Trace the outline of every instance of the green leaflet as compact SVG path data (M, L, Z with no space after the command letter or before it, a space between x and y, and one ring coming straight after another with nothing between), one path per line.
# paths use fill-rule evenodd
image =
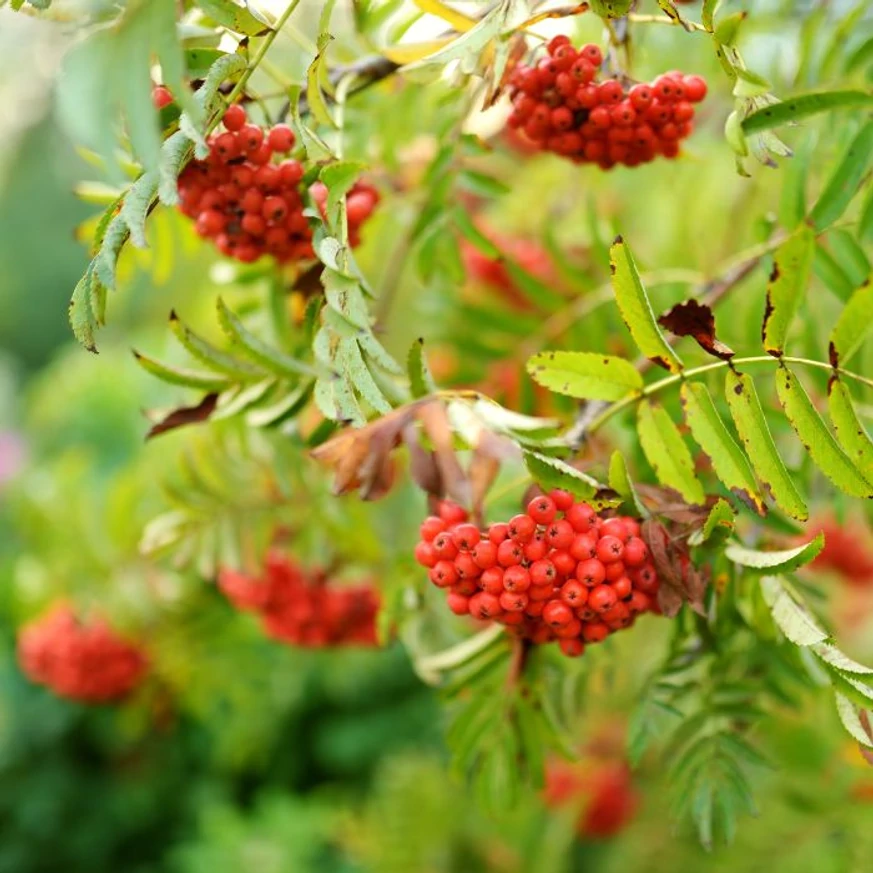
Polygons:
M705 503L705 491L695 475L693 458L677 427L663 408L644 399L638 406L637 428L642 449L660 482L676 490L690 503L701 504Z
M765 107L747 116L742 123L744 133L750 134L795 121L823 112L841 109L873 107L873 94L858 90L841 90L800 95L786 101Z
M829 414L836 433L837 440L850 459L854 462L859 470L864 471L873 470L873 440L856 414L849 390L841 380L832 378L829 384Z
M699 382L683 383L680 393L687 423L695 440L710 458L715 472L723 484L760 515L766 514L766 510L748 459L728 431L717 411L712 398L705 385Z
M73 292L69 305L68 316L71 327L76 338L88 351L97 352L94 335L95 330L102 322L100 315L102 308L100 300L101 296L105 299L105 288L95 274L93 267L89 266L82 278L78 282Z
M813 268L816 275L838 298L844 302L848 301L855 290L855 286L845 271L832 255L822 244L818 243L815 250Z
M341 200L351 188L367 165L356 161L336 161L325 165L318 176L328 190L326 209L328 216L333 216Z
M861 474L853 462L839 445L814 407L802 384L792 372L784 367L780 367L776 375L777 393L792 426L812 459L825 475L839 488L848 494L860 497L873 497L873 487Z
M419 398L434 393L437 389L424 357L424 340L420 338L414 342L410 348L407 358L407 373L413 398Z
M760 581L762 594L777 625L791 642L799 646L809 646L826 641L829 635L818 624L808 611L805 606L798 602L786 586L784 580L776 576L764 576Z
M836 706L840 719L848 733L863 746L873 748L873 739L861 720L860 715L861 708L842 693L836 691L835 698ZM869 714L873 707L869 707L868 712L868 725L871 718Z
M452 221L464 238L469 242L479 251L487 257L494 260L499 260L503 257L501 252L475 225L466 209L459 206L452 211Z
M376 411L383 414L390 412L392 408L374 379L365 361L358 343L354 338L344 338L339 341L337 357L337 363L361 397Z
M126 193L120 214L129 229L131 243L138 248L146 248L148 245L145 233L145 224L147 216L156 198L158 183L157 173L150 171L139 177Z
M710 541L717 534L718 542L722 541L733 532L735 525L735 514L729 503L723 499L719 498L712 508L702 528L691 535L688 542L696 547Z
M869 121L856 135L839 164L837 165L809 215L809 220L817 230L821 231L839 219L852 199L857 193L873 156L873 121Z
M535 381L554 392L577 398L614 401L642 390L643 380L639 372L631 363L615 356L586 352L548 351L532 356L527 363L527 370Z
M610 264L613 288L622 317L642 353L648 358L671 372L679 372L682 368L682 362L667 342L657 323L654 313L642 282L631 251L622 238L618 237L610 249Z
M753 573L759 573L763 575L769 575L775 572L782 573L789 573L810 562L821 552L825 542L823 533L819 533L817 537L811 541L793 549L768 552L750 549L736 543L729 544L725 551L726 557L734 563L743 566Z
M188 370L164 364L137 351L133 351L134 358L141 367L152 375L170 384L175 384L211 392L221 392L231 386L231 380L211 373Z
M754 385L754 380L748 375L728 370L726 378L726 397L735 426L757 476L769 489L776 503L790 515L799 520L805 520L809 517L807 508L782 460L771 434Z
M783 353L788 330L802 298L805 294L815 247L815 236L811 228L805 225L777 248L774 257L774 265L768 281L766 304L762 333L764 348L770 354L778 356Z
M216 302L219 323L222 329L231 341L252 361L275 375L295 379L301 375L317 375L312 367L289 356L274 348L246 329L239 319L219 297Z
M227 374L237 381L243 382L258 381L263 379L266 371L258 367L252 366L217 348L196 334L183 324L173 310L170 315L170 329L182 345L194 356L218 372Z
M608 478L610 487L620 495L625 503L630 507L634 514L639 517L647 517L649 514L639 497L630 477L623 455L617 450L611 455Z
M856 353L873 328L873 277L869 277L852 295L842 311L830 337L830 359L833 366L844 366L850 357Z
M179 202L177 181L184 164L192 151L192 144L189 138L181 131L177 131L164 141L162 148L158 171L159 176L158 189L158 196L161 202L170 206L175 206Z
M242 6L231 0L196 0L196 5L207 15L217 23L237 33L249 36L258 36L269 32L271 28L265 20L251 10L246 2Z
M531 451L524 451L524 461L532 477L546 490L560 488L571 492L578 498L586 501L597 508L614 505L620 501L610 497L597 498L598 492L604 490L604 486L596 480L559 459Z

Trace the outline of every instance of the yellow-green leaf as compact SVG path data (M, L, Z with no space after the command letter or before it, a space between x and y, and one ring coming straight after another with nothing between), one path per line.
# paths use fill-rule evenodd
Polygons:
M743 451L730 434L716 409L713 399L705 385L699 382L687 382L682 387L680 393L687 423L694 438L710 459L716 474L725 486L757 513L763 515L766 511L753 471Z
M767 552L747 548L737 543L730 543L725 550L726 557L731 561L746 568L753 573L759 573L768 575L775 572L782 573L788 573L811 562L821 551L825 544L824 534L820 533L813 540L793 549Z
M873 471L873 440L856 414L849 389L840 379L832 379L829 385L829 414L836 433L837 440L845 452L861 471Z
M587 352L549 351L532 356L527 363L527 370L535 381L554 392L577 398L614 401L641 390L643 386L642 376L630 362L615 356Z
M767 106L749 115L743 122L743 129L748 134L761 131L827 111L840 109L873 107L873 93L857 90L841 90L801 95L776 104Z
M801 300L805 294L815 249L815 235L811 228L804 226L777 248L774 257L774 265L769 278L762 335L765 350L771 355L780 356L783 352L789 327Z
M693 458L677 427L663 408L644 400L639 404L637 424L641 447L660 482L676 490L690 503L701 504L705 503L705 491L695 475Z
M866 498L873 497L873 485L862 476L852 459L844 452L814 407L802 384L792 372L784 367L780 367L776 375L777 393L791 424L813 461L833 483L847 494Z
M659 327L630 249L620 236L610 248L610 263L614 293L624 321L641 351L649 359L672 372L677 372L682 369L682 362L670 346Z
M869 277L851 296L843 309L830 337L830 361L835 366L844 366L850 357L855 354L873 328L873 277Z
M748 375L729 370L726 379L726 397L734 423L756 474L769 489L776 503L790 515L799 520L805 520L809 517L807 508L782 460L771 434L755 388L753 379Z

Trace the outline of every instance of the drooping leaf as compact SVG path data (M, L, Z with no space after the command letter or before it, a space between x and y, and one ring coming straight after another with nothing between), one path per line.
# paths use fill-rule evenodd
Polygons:
M804 520L808 518L807 507L783 461L770 432L753 380L750 376L729 370L726 376L726 397L733 420L748 457L757 476L769 489L776 503L795 519Z
M860 471L873 470L873 440L856 413L849 390L841 380L832 378L828 385L830 418L835 430L837 440L843 449Z
M182 345L194 356L218 372L226 374L236 380L244 382L262 379L266 373L263 369L251 365L217 348L202 338L181 322L176 313L172 310L169 321L170 329Z
M713 469L723 484L758 514L765 515L766 509L751 467L743 451L726 428L705 385L699 382L687 382L679 389L687 423L695 440L712 461Z
M642 376L633 365L621 358L609 355L584 352L550 351L532 356L527 363L527 370L535 381L554 392L577 398L613 401L642 390L643 384Z
M436 392L436 387L424 357L424 339L418 339L410 348L407 359L407 372L413 397L419 398Z
M869 278L855 291L843 309L831 334L829 348L831 364L835 367L844 366L851 356L855 354L873 329L873 281Z
M318 51L307 70L306 90L307 106L316 120L321 124L333 128L337 126L335 121L329 110L322 86L327 74L326 55L327 46L332 38L328 33L318 38Z
M638 417L637 424L641 447L649 463L655 471L659 481L677 491L690 503L701 504L705 503L705 493L695 474L693 458L678 429L664 409L644 399L638 406Z
M148 214L157 196L158 177L156 172L147 172L142 175L130 188L125 196L120 215L127 225L130 233L130 239L134 246L141 248L147 247L147 241L145 233L145 222Z
M852 199L857 194L863 179L873 158L873 120L864 125L850 144L840 162L834 169L819 198L809 214L809 221L818 231L822 231L839 219Z
M771 355L780 356L783 352L788 330L799 305L805 294L815 248L815 236L811 228L803 226L780 246L775 253L773 267L768 282L766 305L762 331L762 338L765 350Z
M659 328L632 254L629 248L622 238L618 237L610 249L610 264L613 288L622 317L641 352L648 358L671 372L679 372L682 368L682 362L667 342Z
M857 90L837 90L799 95L783 102L767 106L747 116L742 123L743 130L748 134L758 132L815 115L822 112L854 108L861 108L873 106L873 93Z
M178 177L186 160L193 151L192 143L185 134L180 131L176 131L163 142L158 172L159 173L158 194L160 201L166 205L173 206L177 205L179 200L177 183Z
M209 393L197 405L190 407L181 407L174 410L165 416L151 427L146 436L149 439L177 428L205 421L209 419L216 407L218 395L214 393Z
M840 692L836 692L835 697L838 714L847 732L864 747L873 748L873 738L869 729L870 719L868 714L866 728L861 716L862 710L846 696Z
M222 376L206 372L193 371L164 364L139 352L133 351L134 358L143 369L165 382L206 391L218 393L230 387L232 381Z
M769 575L773 573L789 573L809 563L821 552L825 542L823 533L819 533L813 540L795 548L786 550L766 552L747 548L737 543L730 543L725 550L726 557L734 563L747 568L750 572L765 575Z
M873 486L860 472L851 458L845 453L829 430L813 405L802 384L790 370L783 366L778 369L776 376L777 392L788 419L812 459L821 470L838 488L851 495L865 498L873 497Z
M783 579L775 576L763 576L760 581L763 596L777 625L788 639L796 645L805 647L826 641L829 635L820 626L804 605L798 602L786 587Z
M614 505L619 502L619 498L611 496L608 489L596 480L562 460L531 451L524 451L524 461L534 480L547 490L559 488L569 491L577 497L590 503L594 506ZM604 493L604 497L598 498L598 493Z
M713 506L702 527L693 533L689 539L690 544L696 546L709 542L715 538L721 541L732 533L735 527L736 516L729 503L720 497Z
M610 460L608 481L610 488L619 494L623 500L631 509L634 515L638 517L646 517L648 512L638 495L628 472L624 457L617 449L612 455Z

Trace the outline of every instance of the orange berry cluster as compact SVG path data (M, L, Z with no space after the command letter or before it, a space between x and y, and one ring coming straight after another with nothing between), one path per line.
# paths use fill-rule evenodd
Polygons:
M256 612L260 615L265 632L271 638L300 647L311 648L335 647L346 645L377 646L375 618L379 608L379 596L370 584L351 586L334 586L328 583L323 572L306 570L281 553L272 550L266 558L263 578L254 578L226 567L220 571L218 585L227 598L240 610Z
M675 71L658 77L650 84L634 84L626 90L624 82L616 78L597 79L603 58L599 46L588 44L577 50L566 36L560 35L548 42L548 54L533 66L519 65L514 69L509 82L513 109L507 123L511 129L520 130L543 150L551 151L581 163L594 163L606 171L619 164L632 167L652 161L659 155L674 159L679 153L679 143L693 132L694 104L704 99L707 89L704 78Z
M583 655L586 644L601 642L611 633L631 626L639 614L657 609L658 578L636 520L625 517L604 518L586 503L578 502L566 491L557 490L530 500L526 512L515 516L506 523L492 523L484 533L470 521L464 508L444 500L438 514L423 521L414 558L428 570L431 583L447 590L447 604L455 614L503 623L513 632L539 645L557 640L563 653L570 656Z
M178 185L181 212L195 220L198 234L214 240L216 247L224 254L248 264L267 253L281 263L314 259L312 232L305 211L304 169L300 161L290 158L274 164L273 156L286 154L294 147L295 135L287 125L277 124L268 131L248 122L245 110L238 103L227 108L223 120L224 130L208 138L210 153L206 160L192 160L179 176ZM379 198L377 190L365 182L357 182L348 193L346 201L350 244L358 245L360 228L373 211ZM328 190L319 182L309 187L309 194L324 216Z
M30 680L48 687L60 696L88 703L99 703L120 700L141 683L147 671L147 659L139 646L120 637L105 620L97 618L87 621L79 621L70 606L60 604L24 628L19 635L17 651L20 668Z

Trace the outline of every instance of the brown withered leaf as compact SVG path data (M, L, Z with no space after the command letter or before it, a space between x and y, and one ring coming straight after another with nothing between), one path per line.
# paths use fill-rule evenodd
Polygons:
M722 360L730 360L735 354L730 348L718 340L716 336L714 316L710 307L692 299L676 305L657 320L660 325L680 337L690 336L708 353Z
M442 477L434 452L425 450L420 444L416 428L410 423L403 429L403 440L410 455L410 473L414 482L429 495L436 497L441 496L443 492Z
M519 32L510 37L509 53L505 64L498 79L496 75L497 71L492 63L489 67L486 74L486 92L483 101L482 110L488 109L496 103L503 91L514 69L527 54L528 48L523 34Z
M683 500L680 494L673 489L663 486L656 486L644 483L637 483L635 487L644 504L655 515L660 515L678 524L696 528L703 525L717 499L713 496L708 496L704 505L691 504Z
M190 407L179 407L168 414L150 428L146 436L147 440L174 429L188 425L202 422L208 419L215 410L218 397L217 393L206 394L198 405Z
M440 472L444 493L459 504L466 506L470 504L471 492L470 485L455 453L452 429L445 406L440 400L433 400L418 407L416 417L433 445L435 460Z
M684 538L680 539L672 535L666 527L655 519L648 519L642 523L641 535L649 549L660 583L658 598L659 605L664 615L671 617L677 614L683 602L688 602L692 609L699 614L705 615L703 599L706 587L706 576L691 564L688 548Z
M317 263L300 273L293 282L293 286L291 290L299 292L307 300L312 296L322 294L324 289L321 280L322 275L324 268L323 264Z
M520 459L521 453L517 445L506 437L499 436L485 430L480 435L479 444L475 447L468 471L468 476L470 483L473 513L478 516L482 515L484 499L499 472L501 462Z

